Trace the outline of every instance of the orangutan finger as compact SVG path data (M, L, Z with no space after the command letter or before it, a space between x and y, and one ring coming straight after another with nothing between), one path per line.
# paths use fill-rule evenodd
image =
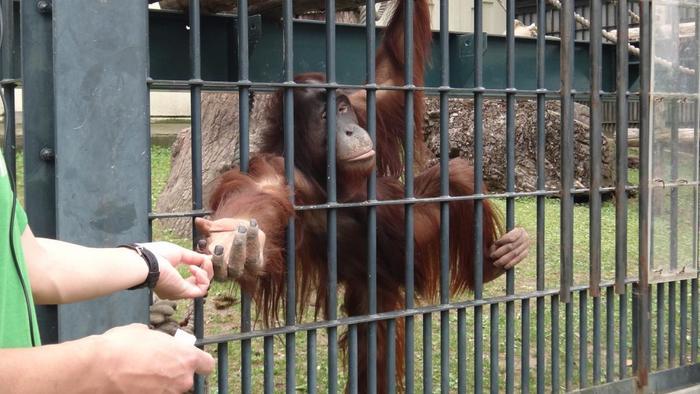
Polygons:
M207 248L207 240L205 239L200 239L197 243L197 252L205 254L210 254L210 253Z
M228 275L228 270L227 265L224 261L224 249L222 245L215 245L214 253L211 259L214 270L214 276L215 280L220 281L225 281Z
M494 244L497 246L501 246L510 243L514 242L518 239L523 236L523 233L525 233L524 229L518 227L513 229L507 233L497 240Z
M237 279L243 274L246 254L246 234L247 230L245 226L239 226L238 231L235 233L228 259L228 276L232 279Z
M246 259L245 264L246 268L256 270L260 268L261 262L259 258L260 252L259 234L259 230L256 220L252 219L249 226L246 237Z
M510 266L511 267L522 259L518 259L521 253L525 252L528 248L530 246L526 244L522 244L516 248L511 250L507 253L494 262L494 265L504 267Z
M523 261L529 254L529 248L530 247L526 248L511 260L505 267L506 270L513 268L516 265Z

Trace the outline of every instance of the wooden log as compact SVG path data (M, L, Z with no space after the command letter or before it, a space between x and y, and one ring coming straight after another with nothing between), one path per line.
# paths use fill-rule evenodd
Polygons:
M687 147L691 147L694 142L695 137L693 128L682 128L678 130L678 141L682 150L688 150L692 148L685 148ZM639 129L635 128L628 128L628 147L639 147ZM654 143L669 143L671 140L671 134L670 130L661 132L657 132L653 140Z

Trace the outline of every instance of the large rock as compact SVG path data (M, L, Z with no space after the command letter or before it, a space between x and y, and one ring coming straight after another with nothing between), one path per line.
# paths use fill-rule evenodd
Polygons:
M503 192L506 188L506 101L499 99L486 99L483 108L483 152L484 180L491 192ZM516 102L515 128L515 191L535 191L537 183L537 103L532 100L521 100ZM474 103L469 99L451 99L449 103L449 154L451 158L460 156L473 162ZM545 133L546 137L545 154L545 185L547 190L555 190L560 188L560 139L561 123L560 106L558 101L547 101L545 112ZM576 104L574 128L575 137L574 158L574 187L588 187L590 176L590 159L588 113L588 106ZM425 137L428 146L435 155L439 155L440 149L439 144L440 120L439 99L431 97L427 101ZM615 178L614 145L610 139L602 137L602 162L601 169L603 186L612 186ZM438 163L436 158L431 163Z

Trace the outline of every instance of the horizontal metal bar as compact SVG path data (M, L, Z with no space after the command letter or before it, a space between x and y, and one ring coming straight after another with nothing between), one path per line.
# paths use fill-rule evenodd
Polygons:
M348 208L378 206L392 205L411 204L432 203L462 201L510 198L541 196L558 196L562 193L558 190L546 191L541 190L530 192L522 192L483 194L475 194L464 196L432 197L403 199L366 201L354 203L341 203L295 206L295 210L300 211L326 209ZM571 194L577 195L582 194L588 194L591 190L587 188L571 189ZM598 190L601 192L611 192L616 189L613 187L605 187ZM631 191L639 188L635 185L628 185L625 190Z
M197 342L198 346L210 345L228 341L239 341L284 334L336 327L353 325L372 322L384 321L445 311L453 311L466 308L471 308L528 299L535 299L541 297L549 297L559 294L559 288L541 291L505 296L465 301L461 302L435 305L360 316L321 321L262 330L238 333L216 335L204 338ZM588 285L570 287L572 292L579 292L589 289ZM601 288L613 287L615 282L607 281L600 284ZM637 283L637 278L626 278L626 283Z

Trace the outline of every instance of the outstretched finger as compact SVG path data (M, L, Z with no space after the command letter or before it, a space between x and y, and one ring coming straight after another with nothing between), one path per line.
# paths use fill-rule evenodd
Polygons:
M259 229L256 221L252 219L246 235L246 256L245 265L247 269L256 270L260 268L260 264L261 262L259 258L260 254Z
M246 254L246 237L247 229L243 226L239 226L238 230L234 235L227 264L229 278L236 279L242 275L244 269Z
M522 237L526 232L521 228L517 227L505 234L494 243L497 246L501 246L515 241Z
M183 248L180 259L180 263L183 264L200 267L206 271L209 277L209 278L213 277L214 273L210 256L199 253Z
M530 246L526 244L522 244L513 249L495 261L494 265L502 267L507 269L513 266L522 260L520 257L520 255L527 251Z

